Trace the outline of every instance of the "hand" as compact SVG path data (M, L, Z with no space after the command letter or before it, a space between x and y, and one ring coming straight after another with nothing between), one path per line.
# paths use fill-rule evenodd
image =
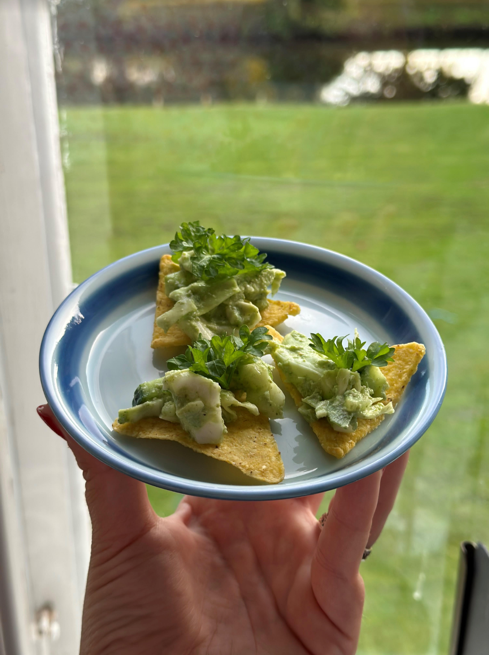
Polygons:
M68 442L86 479L86 496L93 527L92 550L84 607L80 655L252 655L301 655L354 654L357 648L364 598L364 587L359 568L364 548L378 537L393 504L408 457L402 458L381 472L337 490L322 531L316 518L322 495L289 500L258 502L219 501L185 496L174 515L164 519L157 516L150 506L144 484L117 472L92 457L61 430L47 404L37 409L45 422Z

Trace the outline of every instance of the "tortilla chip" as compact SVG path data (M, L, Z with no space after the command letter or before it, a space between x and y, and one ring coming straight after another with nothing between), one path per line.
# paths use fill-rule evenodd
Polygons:
M165 289L165 276L179 270L179 266L172 261L170 255L163 255L160 261L159 281L157 290L155 318L153 336L151 347L155 349L157 348L183 346L191 344L191 339L175 324L165 333L162 328L156 326L156 318L173 307L174 302L166 296ZM257 325L257 327L269 324L273 326L280 324L290 315L294 316L300 313L300 307L296 303L270 300L267 308L261 312L262 319Z
M254 416L245 409L236 408L237 419L227 426L228 430L219 445L197 443L180 425L157 418L145 418L133 423L119 424L117 420L113 423L113 429L122 434L138 438L157 439L175 441L198 452L233 465L245 474L260 481L268 483L278 483L284 479L284 466L275 440L271 432L268 419L262 415Z
M395 346L394 361L389 363L382 371L390 385L387 391L387 402L392 401L393 407L397 405L407 384L416 371L419 364L425 353L425 346L414 342ZM362 439L375 429L384 419L386 414L373 419L358 419L358 429L351 433L342 433L334 430L326 418L314 422L311 426L325 452L337 458L342 458ZM302 397L294 386L287 383L279 370L280 375L297 406L301 405ZM275 340L282 342L284 337L275 330L269 327L269 333Z
M260 312L262 317L261 321L257 325L256 327L266 326L268 325L273 326L278 325L285 321L290 316L297 316L300 312L300 306L294 302L288 301L277 301L269 299L268 302L268 307Z

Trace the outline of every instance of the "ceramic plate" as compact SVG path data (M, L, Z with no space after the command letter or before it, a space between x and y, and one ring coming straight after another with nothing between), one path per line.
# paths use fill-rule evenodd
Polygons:
M184 349L155 352L150 347L153 325L159 258L170 251L167 245L146 250L123 259L101 270L75 289L56 311L45 332L40 355L41 379L46 397L57 418L70 435L89 452L112 467L152 485L191 495L230 499L276 499L306 495L336 488L368 475L398 458L421 437L434 419L441 405L446 385L446 360L443 345L436 329L424 310L401 288L374 270L356 261L336 253L304 244L276 239L252 238L253 244L268 254L268 261L288 272L276 299L295 301L302 307L300 315L288 319L279 329L284 334L294 329L306 334L319 332L326 336L353 334L354 328L358 328L362 340L388 342L392 344L416 341L425 344L427 352L394 415L386 417L381 426L363 440L344 459L338 460L323 451L309 427L288 397L283 419L270 422L285 465L285 480L278 485L265 485L254 481L229 465L194 452L177 443L129 438L116 433L110 428L120 409L130 406L134 390L140 382L160 377L166 369L165 361Z

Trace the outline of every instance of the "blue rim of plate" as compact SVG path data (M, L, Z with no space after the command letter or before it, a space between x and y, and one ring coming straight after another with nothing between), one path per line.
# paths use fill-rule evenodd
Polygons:
M46 399L60 424L84 449L113 468L148 484L184 494L232 500L272 500L310 495L344 486L383 468L406 452L427 430L435 418L443 401L447 380L447 367L445 350L437 329L425 311L406 291L379 272L351 258L335 252L299 242L252 236L252 241L260 250L268 253L271 261L279 267L281 258L294 257L303 265L321 264L348 277L362 280L393 306L407 319L413 333L424 342L433 359L436 375L429 379L432 386L430 404L416 428L396 447L385 453L379 452L362 466L354 470L342 469L314 478L284 485L248 486L211 483L188 479L154 469L142 463L131 460L129 455L102 447L98 441L101 432L95 437L76 418L72 408L67 407L66 400L57 389L55 353L57 347L70 333L70 329L78 324L80 303L95 296L101 289L120 278L129 279L131 272L154 265L156 274L160 255L171 252L166 244L135 253L111 264L94 274L77 287L59 306L46 328L40 350L40 377ZM96 421L91 419L95 430Z

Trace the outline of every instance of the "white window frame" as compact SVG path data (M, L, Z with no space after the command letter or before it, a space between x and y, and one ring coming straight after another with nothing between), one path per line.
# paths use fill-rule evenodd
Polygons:
M89 524L83 491L83 480L65 443L49 431L36 416L35 406L45 402L39 380L38 355L43 332L52 313L72 287L68 231L61 159L49 5L47 0L0 0L0 429L0 655L73 655L78 654L82 603L89 553Z

